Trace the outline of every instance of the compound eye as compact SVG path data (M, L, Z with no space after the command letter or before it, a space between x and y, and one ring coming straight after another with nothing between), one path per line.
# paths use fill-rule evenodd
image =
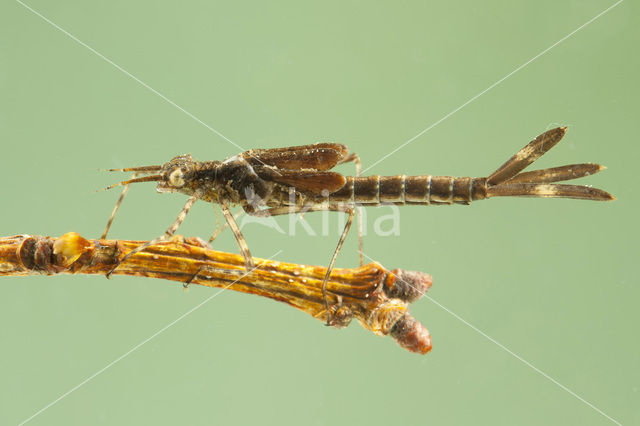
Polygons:
M173 187L179 188L185 185L184 175L183 171L179 168L177 168L170 173L169 178L169 184Z

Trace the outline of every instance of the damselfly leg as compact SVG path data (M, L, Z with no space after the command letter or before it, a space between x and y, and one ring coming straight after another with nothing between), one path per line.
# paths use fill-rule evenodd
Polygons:
M117 269L119 265L126 261L130 257L144 250L150 246L164 241L171 237L176 231L184 220L190 209L200 196L200 194L195 193L188 199L183 208L174 222L165 232L164 234L135 248L126 254L105 276L110 279L111 274Z
M130 184L126 184L123 188L122 192L115 205L109 218L105 228L100 238L102 239L106 239L111 226L114 220L115 216L119 209L124 199L130 188ZM136 171L131 177L131 179L135 179L138 173Z

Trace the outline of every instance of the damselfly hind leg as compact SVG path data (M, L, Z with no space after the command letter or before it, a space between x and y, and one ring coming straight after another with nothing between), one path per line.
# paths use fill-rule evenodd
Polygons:
M361 206L356 206L357 216L358 243L359 258L360 266L364 265L363 238L363 211ZM356 170L356 176L360 178L362 171L362 166L361 161L359 157L356 153L350 153L337 164L342 164L348 162L354 162Z
M353 208L347 208L343 211L349 215L346 223L336 248L330 262L325 275L323 282L322 288L322 292L324 300L327 313L327 318L326 325L328 326L332 325L332 317L327 295L327 284L329 279L336 260L352 224L354 213Z
M293 206L277 207L254 211L249 209L244 210L249 214L258 217L266 217L291 214L303 213L313 211L334 211L346 213L349 215L339 241L333 255L324 278L322 288L322 292L327 314L327 325L336 326L337 317L333 313L328 299L327 284L336 260L352 224L354 215L354 210L352 206L342 205L332 205L326 206L319 204L320 205ZM340 302L338 297L336 312L340 312Z

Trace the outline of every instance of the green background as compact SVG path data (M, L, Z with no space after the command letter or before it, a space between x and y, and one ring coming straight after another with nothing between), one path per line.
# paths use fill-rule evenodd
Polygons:
M455 2L255 2L59 1L29 0L28 5L96 51L91 51L16 1L4 1L0 7L1 236L25 233L57 236L72 230L88 237L99 237L119 191L95 192L127 175L102 172L97 169L160 163L187 151L200 159L222 159L241 150L122 71L126 71L246 150L329 141L346 143L368 166L433 124L437 125L367 172L378 174L440 174L485 176L536 135L559 124L571 127L565 140L538 163L547 167L577 162L602 162L609 170L583 181L610 191L619 199L612 204L569 200L493 199L466 207L402 207L399 237L366 236L365 253L388 267L428 271L435 279L430 298L415 303L411 312L431 330L434 348L426 357L408 353L388 338L375 337L355 323L343 330L330 329L305 314L267 299L225 291L30 420L32 425L211 424L428 424L437 425L482 424L616 424L576 395L622 424L640 424L638 193L637 189L640 11L636 2L623 2L484 93L487 89L615 3L611 1ZM194 286L185 292L175 283L129 277L61 276L2 279L0 286L0 424L21 423L219 290ZM161 234L180 211L185 196L156 194L152 183L133 186L111 231L112 238L149 239ZM254 256L293 262L326 265L338 238L337 214L332 214L333 233L327 236L285 235L254 224L243 229ZM216 223L212 207L199 202L179 232L207 237ZM356 239L351 233L337 266L357 266ZM231 233L224 233L214 247L237 252ZM388 209L370 209L369 219L389 213ZM305 216L317 230L320 216Z

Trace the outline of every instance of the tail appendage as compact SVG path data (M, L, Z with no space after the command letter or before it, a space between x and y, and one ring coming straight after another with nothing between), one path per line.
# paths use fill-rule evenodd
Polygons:
M567 131L567 127L560 127L548 131L540 135L514 155L486 179L486 197L511 196L538 197L570 198L600 201L610 201L616 199L612 195L605 191L587 186L556 184L551 183L586 177L606 168L598 164L589 163L577 164L525 172L521 173L524 169L543 155L559 142Z

